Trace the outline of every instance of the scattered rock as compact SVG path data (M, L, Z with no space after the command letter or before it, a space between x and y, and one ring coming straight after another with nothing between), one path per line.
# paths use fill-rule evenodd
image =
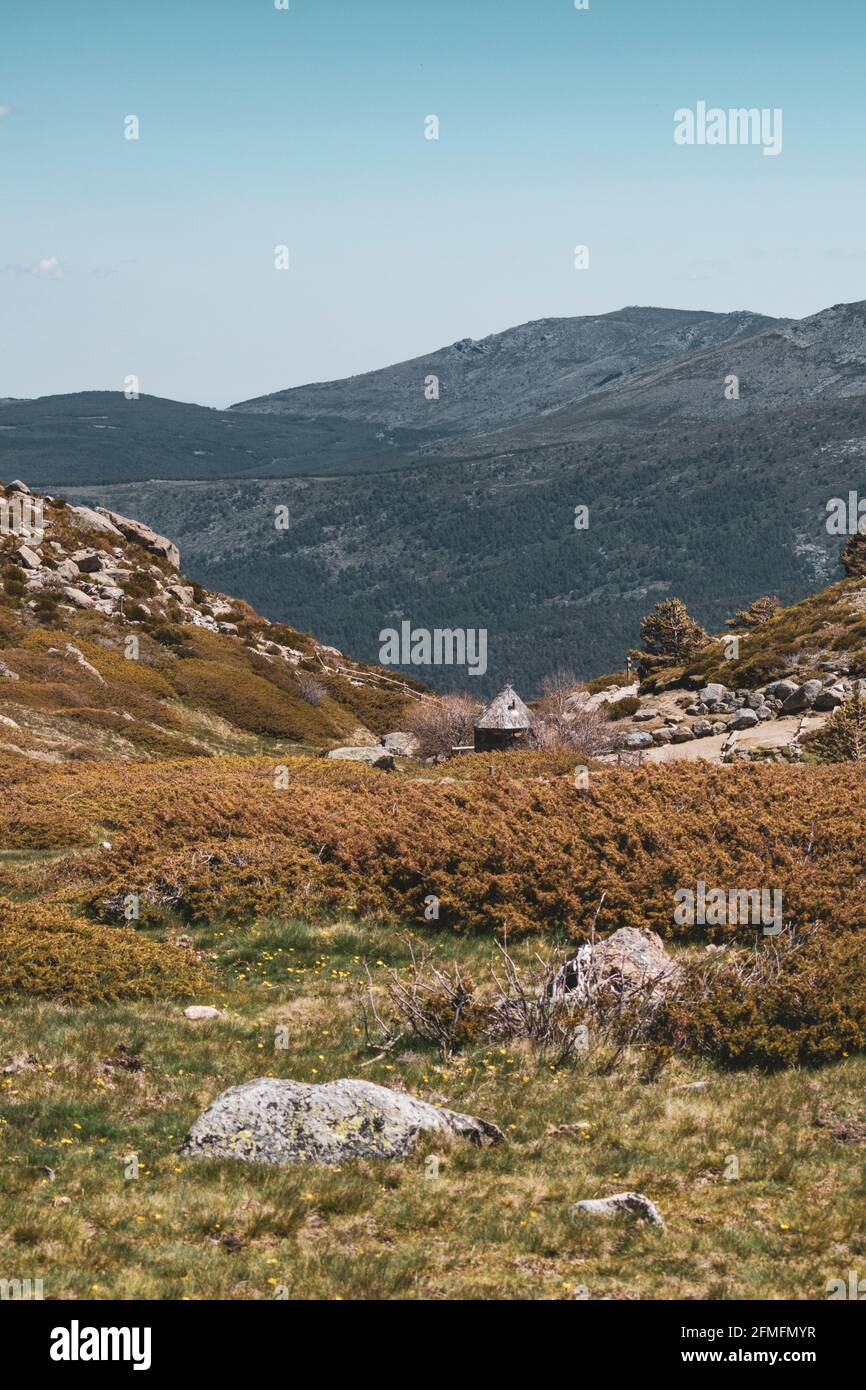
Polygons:
M83 609L92 609L96 607L96 600L92 597L76 587L65 587L63 590L64 596L77 607Z
M661 728L654 731L652 735L653 743L658 746L662 746L670 744L672 740L672 730L669 728Z
M587 1199L577 1202L571 1210L593 1215L612 1216L625 1213L664 1230L664 1222L658 1207L648 1198L642 1194L631 1192L623 1192L601 1199Z
M22 480L14 480L7 485L7 491L31 495L31 490Z
M758 724L759 720L757 715L754 710L744 707L737 710L732 717L728 725L729 729L736 731L753 727Z
M625 995L648 984L657 983L661 990L674 981L680 970L665 950L660 937L651 931L632 928L621 928L604 940L582 945L573 957L566 961L552 981L549 992L553 995L577 993L587 998L601 986L613 985L615 994Z
M362 1080L346 1079L318 1085L265 1077L223 1091L193 1124L180 1150L185 1155L286 1165L299 1163L333 1165L355 1158L402 1158L411 1153L422 1134L465 1138L482 1146L503 1141L503 1135L495 1125L471 1116L435 1107L412 1096Z
M797 683L789 679L783 679L773 683L766 687L765 695L783 702L796 692L799 688Z
M830 711L840 706L845 701L845 692L839 686L832 686L821 691L813 702L813 708L818 711Z
M41 568L42 562L38 554L25 545L21 545L15 552L20 563L23 567L29 570L37 570Z
M646 731L636 731L627 735L625 742L625 747L634 750L639 750L653 746L654 739L652 734Z
M660 717L660 711L656 708L651 707L636 711L633 717L634 722L645 722Z
M676 729L672 736L672 742L676 744L692 741L695 736L691 728L687 726L683 726Z
M698 703L704 703L722 701L726 699L729 693L728 688L724 685L720 683L711 683L698 691Z

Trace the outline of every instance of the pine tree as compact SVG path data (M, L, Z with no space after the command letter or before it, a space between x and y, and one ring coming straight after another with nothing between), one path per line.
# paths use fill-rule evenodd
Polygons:
M686 661L709 641L706 633L690 616L681 599L673 598L660 601L640 622L640 633L644 650L630 653L637 662L639 671L643 673L657 666L676 664Z
M745 610L737 610L734 617L726 620L726 626L733 628L756 628L762 626L771 620L779 610L780 604L778 597L771 595L766 595L756 599Z
M852 697L837 709L820 732L808 741L807 748L822 762L866 761L866 700L857 690Z

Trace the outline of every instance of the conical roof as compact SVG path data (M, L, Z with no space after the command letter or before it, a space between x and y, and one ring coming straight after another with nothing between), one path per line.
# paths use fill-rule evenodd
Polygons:
M530 728L532 724L532 715L527 707L509 683L489 704L476 722L475 728L486 729L521 730Z

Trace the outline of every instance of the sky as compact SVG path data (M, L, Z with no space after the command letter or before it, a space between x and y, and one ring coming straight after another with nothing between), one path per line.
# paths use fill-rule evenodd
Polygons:
M122 388L132 374L144 393L219 406L303 383L355 374L533 319L610 312L630 303L803 317L831 304L866 298L866 84L863 73L866 8L862 0L656 0L590 0L586 10L569 0L290 0L286 10L269 0L4 0L0 22L0 397ZM782 149L773 157L755 145L676 144L674 112L706 107L782 109ZM587 268L575 268L575 247L588 246ZM275 247L288 247L288 269L277 269Z

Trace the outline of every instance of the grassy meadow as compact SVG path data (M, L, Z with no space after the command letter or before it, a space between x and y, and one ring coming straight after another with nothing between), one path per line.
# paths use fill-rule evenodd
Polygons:
M589 1063L555 1069L530 1051L471 1046L448 1061L417 1042L383 1055L365 1045L359 1010L369 969L378 993L388 970L408 964L408 937L390 928L338 921L326 926L273 918L239 930L223 924L188 929L209 970L211 987L195 998L225 1011L222 1019L189 1023L179 1001L143 999L88 1008L19 997L0 1009L0 1070L0 1120L0 1271L6 1278L43 1278L46 1299L509 1299L824 1298L826 1282L866 1263L863 1223L866 1057L850 1057L820 1069L723 1073L677 1058L651 1083L642 1080L639 1056L628 1056L612 1075L599 1075ZM357 1161L338 1169L284 1168L180 1159L176 1150L193 1118L224 1088L266 1073L315 1083L355 1075L494 1120L508 1137L497 1149L422 1146L403 1163ZM638 1224L573 1217L574 1201L630 1188L655 1199L667 1223L663 1234ZM489 940L440 936L435 955L482 973L493 948Z

